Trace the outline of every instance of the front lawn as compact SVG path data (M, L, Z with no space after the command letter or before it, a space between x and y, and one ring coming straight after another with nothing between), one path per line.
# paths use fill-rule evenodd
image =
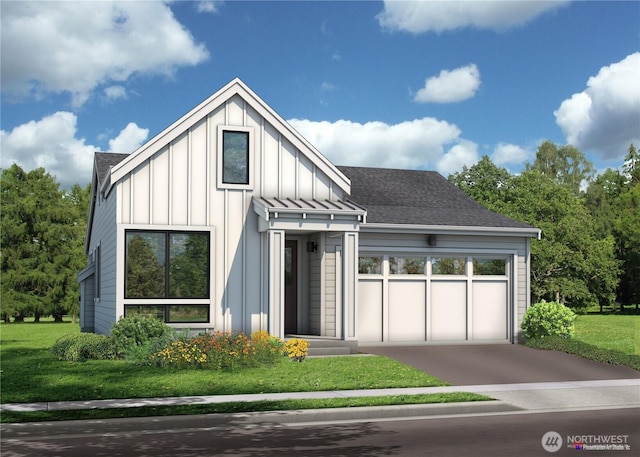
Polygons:
M127 398L284 392L438 386L447 384L440 380L418 370L388 358L378 356L311 358L300 364L284 358L272 366L224 372L201 369L176 369L139 366L120 360L90 360L84 363L59 361L47 351L62 334L80 333L77 323L44 323L0 324L0 352L2 364L0 375L1 403Z
M575 332L574 339L602 348L616 350L628 354L640 354L640 315L636 315L610 314L606 315L600 314L578 315L575 324Z
M624 365L640 371L640 315L625 314L579 315L575 322L575 335L571 338L563 338L554 336L528 340L525 345L540 349L561 351L580 356L590 360L615 365Z

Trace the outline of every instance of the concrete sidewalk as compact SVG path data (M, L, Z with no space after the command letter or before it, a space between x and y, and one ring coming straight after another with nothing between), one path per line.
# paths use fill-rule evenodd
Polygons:
M433 387L413 388L304 392L235 395L203 396L131 399L118 399L58 402L18 403L0 405L0 411L13 411L18 412L124 408L132 408L149 406L199 405L231 402L287 400L296 399L319 399L461 392L484 394L497 400L496 401L441 404L407 405L392 407L356 408L340 408L324 411L335 420L339 420L341 410L347 411L350 418L360 410L367 417L379 417L387 415L391 417L442 414L454 414L480 412L498 412L520 410L602 409L607 408L640 407L640 379L551 382Z

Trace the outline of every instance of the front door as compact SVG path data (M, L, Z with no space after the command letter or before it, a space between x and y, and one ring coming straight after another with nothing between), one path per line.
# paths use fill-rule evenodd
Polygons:
M298 242L295 240L285 240L285 302L284 306L285 310L285 334L295 334L298 332L297 323L297 310L298 306L297 302L298 292L297 288L298 280L297 276L298 272Z

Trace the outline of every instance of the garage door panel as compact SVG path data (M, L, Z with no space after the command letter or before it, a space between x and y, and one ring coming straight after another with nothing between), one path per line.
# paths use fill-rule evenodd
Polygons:
M426 337L426 281L422 280L389 280L389 326L388 328L390 341L425 341Z
M432 341L465 340L467 337L467 284L466 280L454 281L442 281L432 280L431 285L431 323L430 328Z
M508 322L507 305L508 301L507 299L508 285L506 280L499 280L495 281L474 281L473 286L473 299L472 322L472 338L475 340L506 340L508 337L507 320Z
M383 309L382 307L383 291L383 283L382 279L370 280L364 280L360 279L358 285L359 302L358 319L358 339L364 342L382 342Z

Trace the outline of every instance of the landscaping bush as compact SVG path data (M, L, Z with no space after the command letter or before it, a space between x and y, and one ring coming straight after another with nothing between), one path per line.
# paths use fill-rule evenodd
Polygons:
M59 338L50 349L50 352L60 360L78 362L84 362L89 359L105 360L115 358L115 351L111 339L104 335L99 335L91 333L80 333L82 334L66 335Z
M139 345L135 345L126 350L124 356L126 360L141 366L150 365L159 365L158 356L157 358L158 353L177 340L173 331L161 336L152 338Z
M640 370L640 355L628 354L615 350L598 347L578 340L565 338L557 336L546 336L548 337L530 339L526 342L526 346L537 349L562 351L574 355L578 355L587 359L606 364L628 366L636 370Z
M544 300L531 306L525 313L521 326L523 333L526 338L540 338L550 336L558 336L564 338L570 338L574 332L574 323L577 315L570 309L558 302L547 302Z
M170 366L184 368L207 368L217 370L233 370L239 367L256 367L262 365L274 363L282 354L282 342L265 331L254 332L249 338L245 333L204 333L192 338L184 338L171 342L155 354L154 361L159 366Z
M254 349L254 354L255 362L259 365L274 364L282 355L284 346L282 340L273 336L266 331L260 330L261 331L256 331L251 334L251 343Z
M145 316L131 316L119 319L116 323L112 325L111 336L116 354L119 358L127 358L128 355L138 359L140 350L136 346L142 347L151 341L155 340L164 341L168 338L173 338L174 330L166 324L157 318Z

